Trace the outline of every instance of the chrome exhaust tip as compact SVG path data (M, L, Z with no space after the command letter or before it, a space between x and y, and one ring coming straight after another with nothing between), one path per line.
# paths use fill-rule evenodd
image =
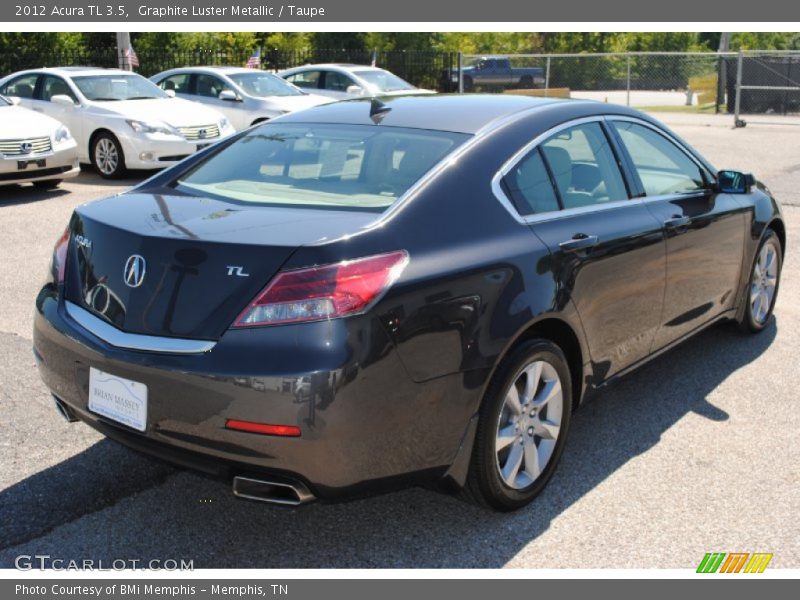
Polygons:
M52 395L56 409L66 422L71 423L77 422L78 418L74 414L72 411L64 402L54 395Z
M315 496L311 492L304 484L298 481L278 481L239 476L233 478L232 490L234 495L241 498L288 506L298 506L315 500Z

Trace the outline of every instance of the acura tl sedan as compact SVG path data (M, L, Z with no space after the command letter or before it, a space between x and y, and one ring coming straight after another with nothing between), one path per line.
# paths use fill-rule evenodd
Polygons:
M140 75L122 70L85 67L63 67L22 71L0 79L0 94L18 98L21 105L51 117L67 125L77 141L80 162L93 164L103 178L123 177L128 169L160 169L174 164L195 152L234 133L234 128L222 114L210 108L173 97Z
M394 74L384 69L364 65L350 64L320 64L295 67L279 72L279 76L308 92L325 96L338 100L367 96L424 95L436 93L430 90L418 88Z
M308 93L273 74L254 69L234 67L186 67L169 70L151 77L152 81L167 92L171 91L179 97L204 104L224 114L237 130L244 129L261 122L303 109L334 101L324 96Z
M55 120L15 105L15 101L0 95L0 186L12 184L31 183L36 187L47 189L57 187L62 180L76 176L80 171L77 155L76 143L67 127Z
M67 420L81 420L122 443L188 467L231 479L235 495L274 503L297 504L413 484L438 484L498 510L514 510L533 500L552 476L566 443L572 413L589 394L713 324L727 319L756 334L768 326L777 294L786 239L780 207L767 189L747 173L718 170L658 121L625 107L601 103L505 96L466 95L359 100L316 107L252 128L201 152L123 194L78 207L55 246L49 278L36 299L34 350L42 376Z

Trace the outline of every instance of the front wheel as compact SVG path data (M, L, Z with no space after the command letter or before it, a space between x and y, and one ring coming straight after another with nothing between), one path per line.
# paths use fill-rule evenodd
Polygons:
M102 177L109 179L115 179L123 177L126 172L124 156L121 146L117 138L110 133L104 133L99 134L93 139L91 157L93 165Z
M745 312L739 326L747 332L758 333L765 328L773 312L780 281L782 262L782 250L780 241L776 233L772 230L768 230L763 238L752 268L747 291Z
M502 362L487 391L480 411L475 443L465 493L470 499L494 509L504 511L516 510L528 504L542 491L555 470L564 448L571 418L572 396L570 371L563 353L558 346L547 340L535 339L524 343Z

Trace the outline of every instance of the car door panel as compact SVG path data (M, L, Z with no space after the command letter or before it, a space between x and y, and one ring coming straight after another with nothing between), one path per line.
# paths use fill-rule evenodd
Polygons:
M745 239L745 206L734 195L718 193L712 189L713 175L676 140L653 125L629 119L612 121L613 128L636 177L636 185L645 199L645 204L665 230L667 256L667 274L662 323L653 345L653 351L657 351L734 307L740 278Z

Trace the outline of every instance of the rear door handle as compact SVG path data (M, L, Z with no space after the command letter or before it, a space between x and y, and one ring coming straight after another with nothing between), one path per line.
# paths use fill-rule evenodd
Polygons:
M565 252L573 252L590 248L596 246L599 240L597 235L590 235L579 233L573 236L571 240L564 241L559 244L560 249Z
M665 227L670 228L676 228L685 227L691 224L692 220L689 216L683 216L675 215L669 219L664 222Z

